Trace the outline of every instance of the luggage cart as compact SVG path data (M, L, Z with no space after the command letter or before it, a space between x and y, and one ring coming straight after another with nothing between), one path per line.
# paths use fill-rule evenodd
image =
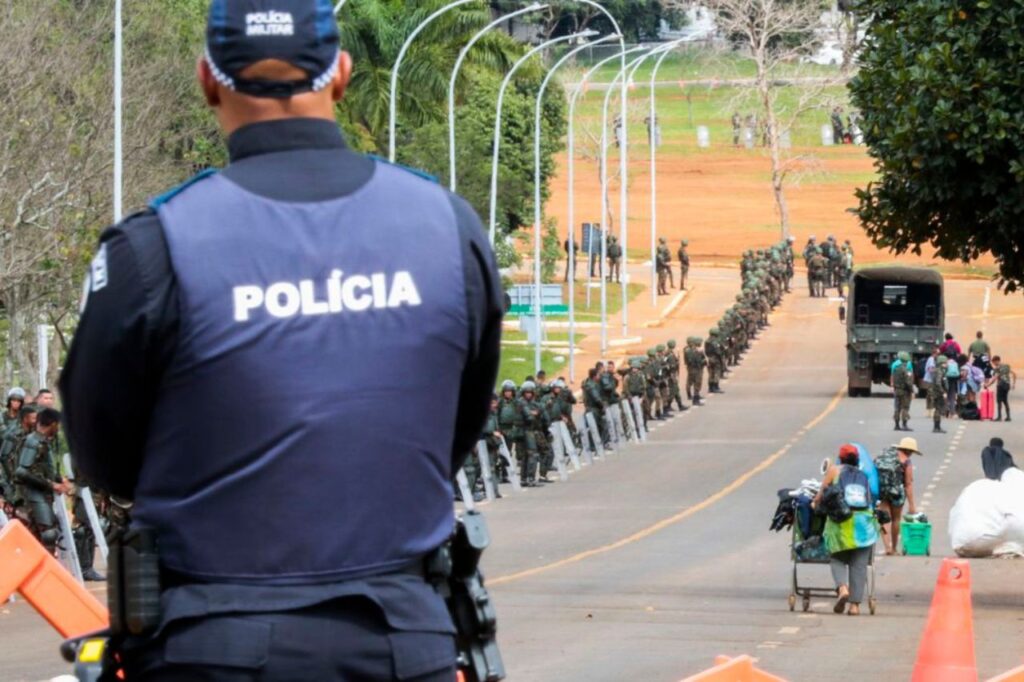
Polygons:
M836 598L836 591L834 587L820 587L800 584L799 565L807 564L829 565L831 558L827 550L823 539L815 546L803 546L804 539L797 523L794 522L791 549L791 557L793 564L791 583L791 592L788 598L789 611L795 611L798 598L802 600L802 612L809 612L811 607L811 599L815 597L830 598ZM870 615L875 615L877 607L875 590L874 549L868 563L867 590L867 604Z

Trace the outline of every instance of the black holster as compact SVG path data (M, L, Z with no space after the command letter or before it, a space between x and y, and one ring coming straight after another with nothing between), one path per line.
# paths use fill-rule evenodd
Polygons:
M456 521L456 528L451 540L429 556L426 563L427 578L444 598L457 630L458 665L467 682L497 682L505 678L506 674L496 639L497 619L495 610L484 583L484 578L479 568L481 555L491 540L483 517L478 511L469 511Z
M159 627L162 615L159 559L155 534L147 529L133 529L111 544L108 565L108 606L110 614L111 634L116 638L132 636L138 637L152 634Z

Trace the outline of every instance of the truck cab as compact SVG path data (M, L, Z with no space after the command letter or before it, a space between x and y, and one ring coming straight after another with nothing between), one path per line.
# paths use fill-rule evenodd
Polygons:
M941 342L944 330L944 281L940 274L931 269L906 267L878 267L859 270L853 276L849 290L847 315L848 392L851 397L869 396L874 384L889 385L891 364L902 350L913 356L916 380L920 388L923 377L922 367L935 346Z

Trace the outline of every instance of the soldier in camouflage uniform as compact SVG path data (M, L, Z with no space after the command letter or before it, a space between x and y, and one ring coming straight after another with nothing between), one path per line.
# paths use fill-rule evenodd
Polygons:
M600 386L600 370L596 367L588 371L588 379L584 381L582 386L584 398L584 406L586 413L591 414L597 426L603 445L608 446L609 440L605 419L605 405Z
M660 238L658 247L656 253L656 267L658 278L658 295L668 295L668 285L671 278L671 256L664 238Z
M704 369L707 364L707 359L701 348L703 340L698 337L689 337L684 354L684 360L687 370L687 395L693 400L693 404L699 406L704 404L701 397Z
M646 405L647 401L647 391L646 380L642 371L642 361L636 357L630 360L628 372L624 378L624 386L625 392L631 401L635 397L640 399L644 419L645 427L649 416L649 406Z
M15 387L10 390L7 395L5 408L0 417L0 431L6 432L12 425L16 425L20 423L20 412L24 405L26 394L25 390L19 387Z
M53 510L54 495L71 493L72 484L60 475L60 470L56 460L57 453L52 450L60 422L60 413L51 408L45 408L38 415L36 430L25 439L18 456L18 466L15 473L15 480L18 487L17 495L24 505L31 530L50 553L55 552L59 537L58 522Z
M658 384L662 405L663 416L667 417L671 415L672 411L672 400L670 384L672 371L667 354L667 347L663 344L659 344L656 348L656 358L662 369L661 378Z
M669 382L669 396L668 401L670 405L674 402L680 412L688 410L688 406L684 405L681 399L680 379L681 377L681 362L677 350L677 343L674 339L670 339L667 344L666 363Z
M681 240L679 248L677 252L677 258L679 262L680 272L680 290L686 290L685 284L690 268L690 258L687 251L688 244L688 240Z
M720 327L714 327L709 332L709 337L704 346L708 369L708 389L709 393L724 393L719 386L725 367L724 350L721 343L720 336Z
M518 458L521 469L521 482L524 487L534 487L542 484L546 481L537 479L537 469L541 461L541 442L548 442L544 434L546 427L546 418L543 410L536 399L536 385L532 382L525 382L520 388L519 396L516 404L523 421L523 440L526 457Z
M518 402L516 396L516 385L511 381L507 380L502 384L498 410L498 418L499 428L505 439L507 447L519 465L521 480L525 470L525 464L529 456L524 439L524 419L518 408Z
M606 249L608 260L609 272L607 277L608 281L617 283L621 281L621 265L623 254L622 248L615 236L609 236Z
M932 411L933 425L933 433L946 433L941 427L942 419L946 411L946 401L945 378L948 360L945 355L939 354L930 371L927 395L927 408Z
M899 353L898 362L894 367L891 378L891 386L894 392L894 419L896 431L913 431L908 425L910 416L909 412L915 388L913 369L910 354L904 351Z
M647 390L648 402L650 406L651 416L654 419L661 420L665 418L661 392L659 388L660 384L663 379L663 375L664 369L661 362L657 359L657 352L655 348L648 349L648 357L645 368L645 375L647 386Z
M33 404L21 408L19 412L20 417L18 421L12 422L4 432L0 447L0 495L12 508L17 501L15 478L15 473L18 466L18 457L25 439L35 431L37 412Z
M491 406L480 437L487 449L490 462L492 479L495 483L495 489L496 497L502 497L498 488L498 482L508 482L506 467L500 455L501 434L498 419L499 399L497 395L492 395Z

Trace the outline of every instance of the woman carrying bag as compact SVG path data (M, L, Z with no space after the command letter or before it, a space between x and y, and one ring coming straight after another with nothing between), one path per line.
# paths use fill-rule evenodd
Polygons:
M833 612L840 614L849 606L848 615L859 615L867 581L867 575L873 549L880 536L878 522L875 516L874 501L867 476L859 468L859 452L856 446L847 443L841 447L839 453L840 464L831 466L813 503L814 508L828 515L823 536L831 558L830 565L838 596Z

